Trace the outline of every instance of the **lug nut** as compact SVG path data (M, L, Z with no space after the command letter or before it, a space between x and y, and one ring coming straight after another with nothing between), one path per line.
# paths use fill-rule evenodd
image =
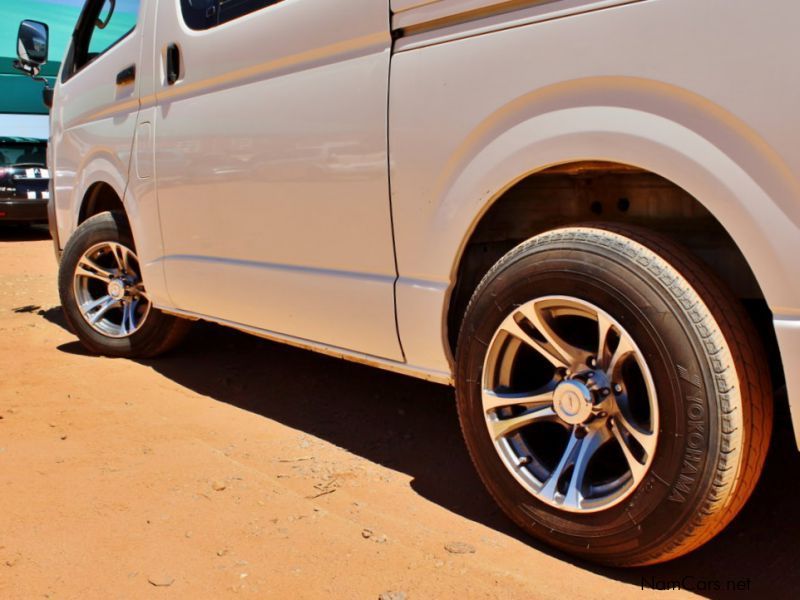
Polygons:
M591 356L587 359L587 366L590 368L596 368L597 364L597 361L595 357Z
M615 393L618 394L622 393L623 389L621 385L617 383L613 385L613 388Z
M611 392L609 388L602 388L600 391L601 396L605 398L605 397L609 396Z
M574 434L577 439L581 439L585 437L588 433L585 427L577 427L575 430Z

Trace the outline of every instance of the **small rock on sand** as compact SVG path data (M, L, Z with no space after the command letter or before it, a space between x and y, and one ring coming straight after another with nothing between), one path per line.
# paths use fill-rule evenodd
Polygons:
M166 587L170 586L175 582L174 578L168 575L162 574L152 575L148 577L148 582L152 585L158 587Z
M475 553L476 551L475 547L469 544L462 542L449 542L445 544L444 549L448 552L454 554L466 554Z

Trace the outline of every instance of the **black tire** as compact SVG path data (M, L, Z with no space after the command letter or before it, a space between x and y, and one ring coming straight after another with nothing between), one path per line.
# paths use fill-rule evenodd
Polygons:
M135 245L124 216L115 212L103 212L88 219L80 225L67 242L59 266L59 293L65 317L69 327L89 351L101 355L130 358L148 358L164 353L179 344L191 326L191 321L172 316L152 307L140 328L126 337L111 337L93 328L81 314L75 292L74 274L78 262L87 250L102 242L113 242L122 244L135 251Z
M772 397L769 373L756 330L732 293L688 253L665 238L637 228L587 225L559 229L536 236L511 250L483 277L468 306L459 334L456 361L456 389L459 417L467 447L483 483L506 514L529 534L568 553L602 564L625 566L652 564L679 557L707 542L734 518L754 489L766 455L772 427ZM601 308L624 326L645 357L657 392L657 405L660 412L658 440L650 466L637 486L619 504L594 512L568 512L540 500L513 476L488 433L482 395L484 359L495 332L507 316L530 299L560 295L581 299Z

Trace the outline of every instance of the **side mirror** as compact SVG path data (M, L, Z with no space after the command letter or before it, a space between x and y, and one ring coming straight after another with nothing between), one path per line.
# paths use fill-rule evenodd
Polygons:
M54 95L54 89L46 85L42 92L42 99L44 104L48 109L52 108Z
M36 76L47 60L48 54L49 28L45 23L29 20L23 20L20 24L18 34L17 53L20 60L15 63L16 67L30 75Z

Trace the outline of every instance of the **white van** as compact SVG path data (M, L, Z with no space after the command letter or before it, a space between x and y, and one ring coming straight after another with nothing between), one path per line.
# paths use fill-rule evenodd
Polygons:
M612 565L643 565L677 557L707 542L735 516L757 483L771 435L774 388L786 386L797 433L800 428L800 315L800 126L795 57L800 4L791 0L758 3L733 0L87 0L55 86L49 155L52 227L60 262L59 288L66 318L82 342L95 353L127 357L154 356L175 346L192 320L203 319L287 343L454 386L466 446L484 483L503 510L528 533L575 555ZM46 58L21 37L19 58L34 69Z

